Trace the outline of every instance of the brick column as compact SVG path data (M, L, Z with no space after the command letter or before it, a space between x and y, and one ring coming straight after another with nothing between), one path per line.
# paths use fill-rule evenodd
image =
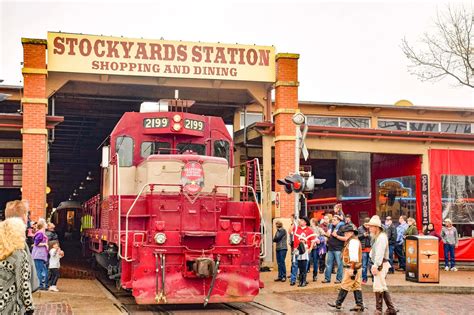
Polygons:
M283 178L295 170L295 134L296 130L295 125L292 121L292 117L298 110L298 64L299 54L285 54L277 54L276 59L276 67L277 71L275 89L275 110L274 114L275 128L275 180ZM294 212L294 194L289 195L285 193L283 187L275 183L276 191L280 193L280 216L283 218L289 218Z
M47 137L46 120L48 101L46 97L46 78L47 74L46 65L46 52L47 44L45 40L22 38L22 42L24 54L24 67L22 71L24 79L24 89L23 98L21 99L23 112L23 127L21 131L23 139L22 160L23 165L22 174L22 199L29 201L32 220L36 220L40 217L45 217L46 211L46 192L47 170Z

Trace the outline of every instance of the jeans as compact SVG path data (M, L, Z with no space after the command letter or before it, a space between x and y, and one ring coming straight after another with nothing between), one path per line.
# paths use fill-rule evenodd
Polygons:
M444 252L445 266L448 267L452 268L455 267L455 245L449 244L444 244ZM450 262L451 264L448 263Z
M366 282L367 280L367 274L369 262L369 252L362 252L362 281Z
M286 267L285 260L287 252L287 249L276 250L276 256L278 268L278 278L281 279L286 279Z
M47 262L43 260L39 259L34 259L34 261L39 281L39 288L48 288L48 267L46 266Z
M395 254L398 256L399 268L404 269L406 269L405 256L403 251L403 247L404 247L403 243L401 244L396 244L394 250L395 248Z
M296 281L298 270L298 260L292 255L291 273L290 280L291 283L295 283Z
M391 266L389 270L389 271L393 272L394 271L393 262L394 251L395 245L389 245L389 262Z
M49 286L56 286L58 280L60 275L59 272L59 268L53 268L49 269Z
M316 277L318 272L318 266L319 258L318 251L317 249L313 249L310 254L311 259L312 257L313 269L313 277ZM309 263L308 265L308 270L309 268Z
M338 268L337 267L336 281L342 281L343 271L342 259L341 255L341 251L328 251L326 257L326 261L325 280L330 282L331 278L331 274L333 269L334 263L334 261L336 261Z

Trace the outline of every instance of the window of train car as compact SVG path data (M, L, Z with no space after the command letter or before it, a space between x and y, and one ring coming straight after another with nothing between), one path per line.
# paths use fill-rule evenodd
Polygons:
M159 142L145 141L147 142L142 142L141 147L141 157L145 158L153 154L170 154L171 152L171 144L167 142Z
M188 143L179 143L176 147L180 155L186 151L192 151L198 154L199 155L206 155L206 147L204 144Z
M229 161L229 157L230 145L228 141L224 140L218 140L214 142L214 151L213 155L216 157L220 157L224 158L228 161Z
M119 136L116 140L116 152L119 154L120 162L119 166L124 167L128 167L133 165L133 152L134 142L132 138L127 136Z

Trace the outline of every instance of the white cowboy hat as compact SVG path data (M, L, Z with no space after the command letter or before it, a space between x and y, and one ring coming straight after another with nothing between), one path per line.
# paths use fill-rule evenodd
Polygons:
M378 226L376 227L382 228L382 224L379 216L375 215L374 215L367 224L367 225L372 226Z

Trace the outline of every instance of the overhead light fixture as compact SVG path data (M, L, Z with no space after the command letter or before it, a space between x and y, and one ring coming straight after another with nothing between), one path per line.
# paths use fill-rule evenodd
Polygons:
M68 199L70 201L72 201L72 196L70 195Z
M75 196L79 195L77 194L77 190L75 189L72 195Z
M84 190L85 189L84 182L81 182L79 188L80 190Z
M92 181L93 180L92 173L93 172L89 171L87 176L86 179L88 181Z

